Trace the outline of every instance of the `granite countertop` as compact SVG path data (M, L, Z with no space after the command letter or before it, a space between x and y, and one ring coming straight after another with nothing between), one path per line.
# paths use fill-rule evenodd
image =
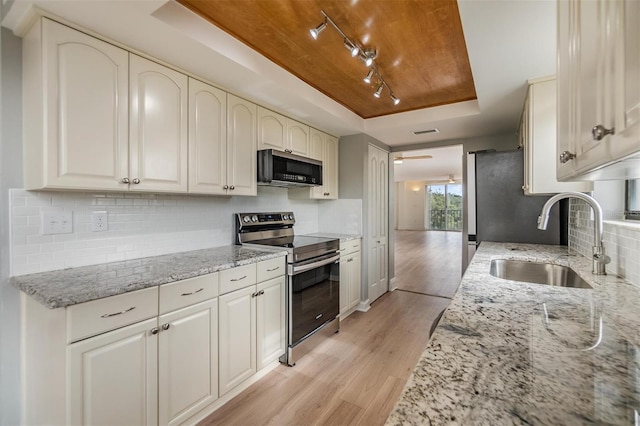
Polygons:
M328 233L314 233L312 234L308 234L308 236L320 237L329 238L333 238L340 239L341 242L344 242L362 238L362 236L360 235L354 234L350 234Z
M591 274L591 260L569 253L566 247L525 244L493 243L483 242L473 258L450 305L444 314L395 407L387 420L388 425L404 424L519 425L637 424L640 408L640 289L616 276L595 276ZM495 258L514 259L568 265L592 285L593 289L566 288L504 280L489 275L490 261Z
M48 308L59 308L137 290L190 278L286 255L286 251L268 251L234 245L165 255L54 271L11 277L11 284L26 293Z

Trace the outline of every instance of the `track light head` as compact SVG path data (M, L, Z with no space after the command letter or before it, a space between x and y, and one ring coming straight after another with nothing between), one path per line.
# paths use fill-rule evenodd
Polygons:
M377 52L375 49L371 49L363 52L364 59L365 65L369 67L372 66L374 60L377 56Z
M374 95L376 98L380 98L383 88L383 83L379 83L375 92Z
M374 74L374 70L372 69L370 70L369 70L368 74L364 77L363 81L368 84L370 84L373 76Z
M326 28L327 22L326 18L325 17L325 21L317 27L310 30L310 33L313 39L316 40L321 32Z
M351 56L354 57L358 56L358 55L360 51L359 47L354 43L352 43L349 39L345 38L344 40L344 44L346 48L350 51Z
M400 103L400 99L398 99L392 92L390 96L392 100L394 105L398 105Z

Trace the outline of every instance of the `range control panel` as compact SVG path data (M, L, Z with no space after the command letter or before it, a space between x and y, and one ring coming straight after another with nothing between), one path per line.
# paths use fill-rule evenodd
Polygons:
M295 220L293 212L279 212L277 213L238 213L237 215L238 224L240 229L249 227L272 226L292 226L295 222Z

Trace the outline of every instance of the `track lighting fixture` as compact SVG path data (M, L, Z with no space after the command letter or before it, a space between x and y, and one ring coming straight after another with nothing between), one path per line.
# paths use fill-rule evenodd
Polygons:
M351 56L354 57L358 56L358 55L360 51L359 47L350 41L349 39L345 38L344 40L344 44L346 48L350 51Z
M374 70L372 69L370 69L368 73L364 78L363 81L368 84L370 84L372 80L372 78L374 74Z
M322 23L317 27L310 30L310 33L313 39L316 40L321 32L326 28L327 23L327 19L326 17L323 23Z
M375 91L374 95L376 98L380 98L382 90L383 90L384 84L381 82L380 82L377 87L376 91Z
M325 12L321 10L324 20L320 25L315 28L310 29L310 33L313 39L317 40L318 36L326 27L329 23L343 38L345 47L349 50L352 57L358 57L370 69L363 81L367 84L371 84L374 77L378 80L378 84L374 93L375 98L380 98L383 88L386 86L389 91L391 99L394 105L398 105L400 101L393 93L391 89L381 75L379 70L376 65L375 60L377 57L377 49L365 49L360 45L349 38Z

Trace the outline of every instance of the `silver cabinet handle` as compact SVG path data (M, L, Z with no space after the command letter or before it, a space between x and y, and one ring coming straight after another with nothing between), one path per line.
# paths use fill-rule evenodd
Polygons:
M258 295L264 295L265 294L264 290L260 290Z
M346 261L348 262L352 262L353 260L353 258L351 258Z
M239 278L235 279L236 278L229 280L232 282L236 282L244 279L248 277L246 276L246 275Z
M170 324L169 323L165 323L167 324L162 325L162 329L166 331L167 330L170 328Z
M568 151L563 151L560 155L560 157L559 158L561 163L564 164L573 159L576 157L575 154L572 153Z
M124 314L135 309L135 306L134 306L132 307L131 307L122 311L114 313L106 314L101 315L101 318L107 318Z
M608 129L603 126L603 125L600 124L595 126L592 129L592 136L594 140L598 141L602 140L605 136L610 135L614 135L615 133L615 128Z
M140 184L141 182L142 181L138 178L134 178L132 182L134 183L132 184Z
M254 298L258 296L258 292L255 292L251 294L251 297Z
M352 246L355 248L359 248L361 246L357 245Z
M292 150L290 149L285 149L285 152L290 153L292 153Z
M277 270L281 267L277 266L279 267L276 267L272 269L267 269L267 272L272 272Z
M197 290L192 292L186 293L182 293L181 296L187 296L195 294L200 292L204 290L204 288L201 288Z
M121 183L125 184L129 184L130 182L129 178L127 177L125 177L121 179Z
M229 186L228 185L224 185L223 188L225 190L229 189Z
M151 329L150 332L151 335L155 335L159 333L159 329L156 327L155 327Z
M228 188L231 190L235 190L235 186L232 185Z

